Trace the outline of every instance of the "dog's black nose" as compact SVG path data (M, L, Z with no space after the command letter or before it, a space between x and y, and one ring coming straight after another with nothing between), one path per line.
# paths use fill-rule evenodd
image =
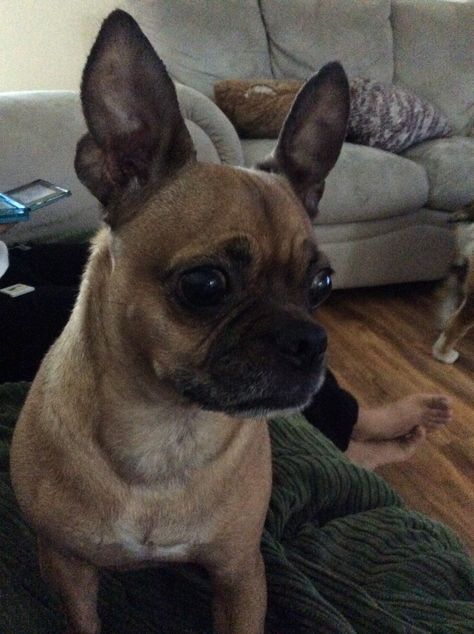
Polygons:
M284 327L275 332L273 337L279 353L292 363L298 367L309 367L327 350L327 335L323 328L319 325L308 322L295 320L286 323Z

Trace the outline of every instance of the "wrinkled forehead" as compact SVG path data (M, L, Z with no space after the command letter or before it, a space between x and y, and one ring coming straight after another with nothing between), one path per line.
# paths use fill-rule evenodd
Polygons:
M149 195L139 216L127 229L128 236L144 255L155 245L164 259L192 257L196 251L210 251L225 243L233 241L243 249L258 250L262 256L281 254L283 261L286 253L296 250L316 250L311 222L300 202L282 177L254 170L209 164L195 164L167 187Z

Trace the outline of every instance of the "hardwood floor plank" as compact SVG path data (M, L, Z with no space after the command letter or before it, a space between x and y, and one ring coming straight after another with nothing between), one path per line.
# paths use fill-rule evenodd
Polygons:
M329 363L342 385L352 392L362 405L375 406L417 392L448 394L453 399L454 419L449 427L431 435L425 444L409 462L382 467L378 472L392 485L410 507L441 521L452 527L474 556L474 330L460 343L460 359L452 367L441 363L431 357L431 347L438 334L438 298L437 285L430 283L335 291L329 300L321 309L318 317L329 333Z

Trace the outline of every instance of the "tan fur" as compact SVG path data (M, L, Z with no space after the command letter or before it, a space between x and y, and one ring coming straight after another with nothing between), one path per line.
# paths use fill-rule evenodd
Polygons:
M261 631L265 598L259 542L270 491L271 476L269 439L265 421L240 419L205 411L181 400L167 385L156 384L156 378L178 359L205 355L208 343L196 340L186 326L162 314L153 275L168 264L207 251L216 240L244 234L253 242L260 265L280 263L282 267L297 266L304 241L312 239L311 225L290 191L276 176L258 175L218 166L193 164L178 181L149 201L146 209L111 242L110 230L103 230L96 239L73 314L62 335L45 358L32 387L15 432L11 454L13 484L22 509L40 535L41 562L44 569L52 558L73 577L80 570L92 578L95 567L127 567L150 565L165 560L198 562L209 568L224 589L236 575L245 577L246 590L230 614L218 618L230 623L219 631L247 633ZM121 332L129 333L129 321L139 340L136 346L152 348L155 368L146 367L130 337L123 339ZM153 350L155 321L170 335ZM114 249L126 251L125 263L116 264L112 286L112 256ZM264 199L272 200L267 217L256 211ZM161 223L155 222L154 209L161 208ZM218 186L217 210L215 196L208 194ZM89 602L80 612L90 613ZM184 230L172 230L176 223Z
M455 347L474 325L474 201L454 214L454 220L460 223L457 227L457 251L456 260L452 270L444 285L444 297L443 304L445 308L452 307L446 321L444 329L433 346L433 356L440 361L447 363L453 363L458 359L459 354Z

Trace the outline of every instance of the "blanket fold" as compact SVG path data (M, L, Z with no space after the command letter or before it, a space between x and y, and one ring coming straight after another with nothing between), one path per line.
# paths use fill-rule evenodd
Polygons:
M380 477L352 464L324 437L301 416L274 419L270 426L273 456L274 484L262 544L266 567L269 599L267 629L270 634L403 634L469 634L474 631L474 568L459 540L448 528L418 513L407 510L400 499ZM60 634L65 625L57 601L40 579L35 550L35 537L22 519L11 488L8 472L8 449L14 424L28 389L26 384L0 385L0 634ZM161 568L122 573L103 571L99 603L104 634L207 634L212 632L209 583L205 573L194 566L165 566Z

